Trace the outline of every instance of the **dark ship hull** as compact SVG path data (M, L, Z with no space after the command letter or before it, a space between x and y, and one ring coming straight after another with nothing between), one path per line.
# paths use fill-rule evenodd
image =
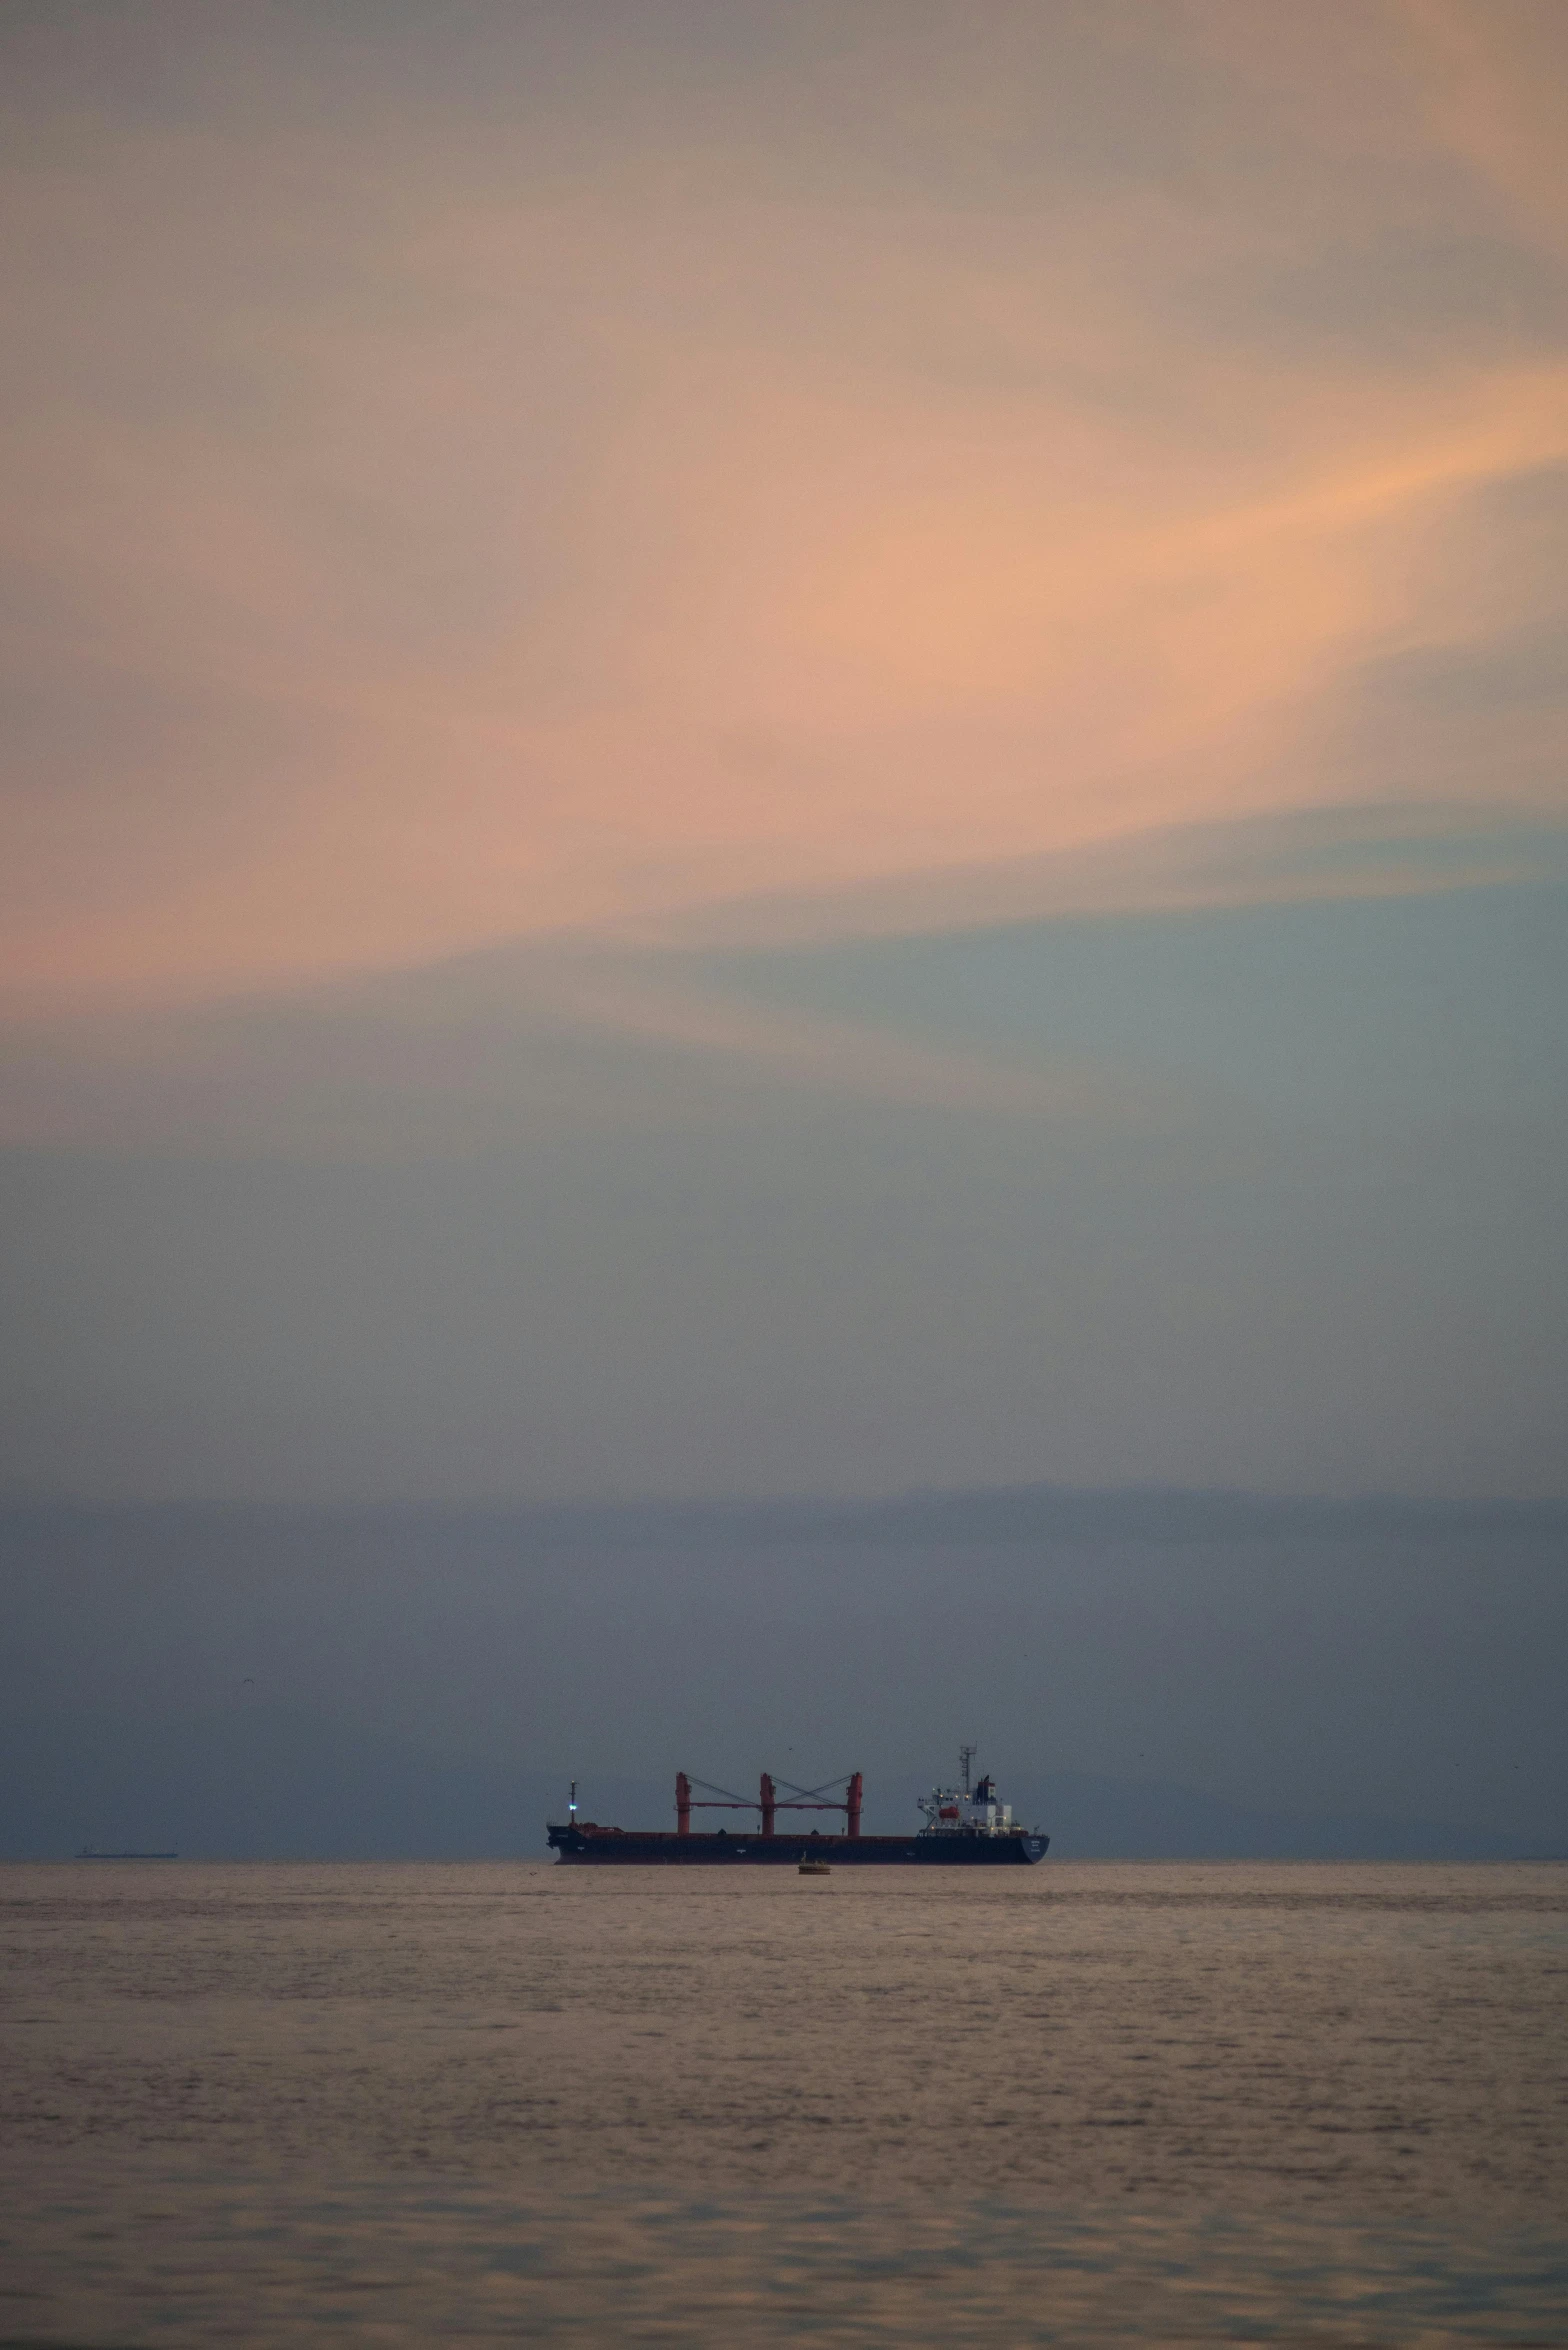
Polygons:
M919 1832L904 1836L887 1836L697 1833L625 1831L588 1824L551 1823L546 1827L549 1845L562 1863L584 1865L699 1866L770 1865L797 1867L802 1860L822 1860L834 1867L875 1865L977 1867L1033 1865L1044 1858L1050 1838L1025 1832Z

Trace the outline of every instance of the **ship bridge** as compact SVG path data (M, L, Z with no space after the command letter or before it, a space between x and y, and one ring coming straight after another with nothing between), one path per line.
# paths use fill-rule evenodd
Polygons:
M976 1785L972 1783L972 1764L977 1749L970 1743L960 1747L961 1783L960 1787L938 1787L917 1801L927 1823L921 1835L993 1836L1018 1834L1013 1822L1011 1806L1000 1802L994 1777L986 1772Z

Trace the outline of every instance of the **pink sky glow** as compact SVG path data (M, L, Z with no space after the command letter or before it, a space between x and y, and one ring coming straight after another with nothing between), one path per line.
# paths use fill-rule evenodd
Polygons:
M294 987L334 973L395 969L505 940L658 938L786 904L801 937L902 890L931 928L984 911L1060 907L1117 855L1159 903L1158 840L1206 827L1379 805L1428 827L1565 816L1557 736L1539 708L1408 724L1397 755L1367 713L1368 681L1435 652L1470 661L1541 624L1550 588L1501 492L1568 463L1568 354L1487 285L1488 257L1562 258L1564 149L1549 98L1564 20L1550 8L1422 3L1313 12L1200 5L1164 11L1151 46L1204 95L1184 161L1142 164L1122 85L1127 29L1119 11L997 11L996 42L849 43L847 71L885 69L887 119L942 162L921 188L859 153L787 78L735 128L683 86L664 115L627 117L624 89L509 138L449 94L395 145L373 100L324 131L291 76L197 60L176 118L42 110L7 161L12 660L24 724L5 803L0 1001L23 1014ZM1412 307L1410 254L1448 244L1475 299ZM1053 154L1052 126L1100 110L1110 164ZM1358 310L1306 331L1323 272L1353 284Z

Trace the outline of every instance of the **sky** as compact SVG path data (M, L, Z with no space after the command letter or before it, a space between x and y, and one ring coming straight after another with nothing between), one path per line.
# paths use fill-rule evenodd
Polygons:
M0 18L0 451L0 1488L16 1499L419 1505L1122 1484L1436 1497L1560 1495L1568 1414L1568 774L1568 14L1556 0L985 0L642 0L11 3Z

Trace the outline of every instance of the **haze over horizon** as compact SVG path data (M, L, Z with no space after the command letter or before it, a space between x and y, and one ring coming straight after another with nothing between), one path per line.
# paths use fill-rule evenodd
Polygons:
M974 1739L1022 1816L1047 1826L1059 1856L1490 1858L1568 1852L1568 1725L1561 1702L1567 1505L1292 1503L1233 1496L1035 1492L911 1497L899 1503L550 1509L0 1508L0 1569L9 1595L0 1676L0 1856L64 1856L86 1843L228 1857L536 1857L574 1776L592 1815L626 1826L667 1826L677 1768L749 1793L763 1767L812 1786L836 1770L865 1770L869 1829L910 1829L915 1795L953 1770L959 1740Z

